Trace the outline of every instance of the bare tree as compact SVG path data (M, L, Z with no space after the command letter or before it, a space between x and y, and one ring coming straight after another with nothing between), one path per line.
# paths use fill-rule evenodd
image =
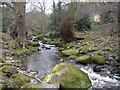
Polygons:
M48 2L48 0L38 0L38 4L36 5L37 4L33 4L33 6L40 10L40 11L43 15L44 16L43 19L42 31L45 31L46 23L46 11L48 10L47 6Z

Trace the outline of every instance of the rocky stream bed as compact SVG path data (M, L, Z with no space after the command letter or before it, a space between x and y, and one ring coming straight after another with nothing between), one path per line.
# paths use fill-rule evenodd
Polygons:
M113 60L108 61L107 59L105 60L103 56L104 55L99 52L98 52L97 48L93 46L89 46L90 42L84 43L84 45L82 45L79 50L77 48L79 48L76 44L76 48L72 48L74 44L74 42L72 43L67 44L67 47L61 43L59 43L59 38L54 44L54 42L49 44L44 41L40 40L34 41L36 38L34 35L30 41L28 42L32 42L35 47L38 47L38 49L29 47L32 50L39 50L31 54L26 57L20 57L20 62L18 59L16 62L15 58L9 58L9 60L4 61L0 62L2 67L2 76L0 81L4 84L0 84L0 88L3 87L7 86L7 88L56 88L58 89L62 87L63 88L88 88L84 90L109 90L107 89L114 90L119 90L120 88L120 77L119 73L116 73L117 69L118 66L119 68L119 65L115 59L116 58L110 55L112 54L106 53L108 54L104 56L106 57ZM61 47L57 45L61 45L63 47Z

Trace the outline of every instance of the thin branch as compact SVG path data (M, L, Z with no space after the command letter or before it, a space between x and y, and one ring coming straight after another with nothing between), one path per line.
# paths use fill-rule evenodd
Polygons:
M38 82L43 83L45 83L38 78L33 76L32 76L29 74L24 73L23 71L19 70L18 72L22 74L31 78L33 78L37 80Z
M2 5L6 5L15 11L15 10L12 6L12 5L6 2L2 2Z

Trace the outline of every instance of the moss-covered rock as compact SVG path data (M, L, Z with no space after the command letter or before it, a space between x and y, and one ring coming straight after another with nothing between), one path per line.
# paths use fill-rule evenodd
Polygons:
M47 75L44 79L45 82L52 83L57 83L55 82L61 83L59 84L63 87L61 88L89 88L91 86L91 82L87 74L82 71L78 68L74 66L74 65L70 63L64 63L66 62L58 64L49 72L51 73Z
M12 74L12 78L15 84L19 87L24 85L25 84L30 82L30 78L22 74L18 73L13 75Z
M38 48L36 47L31 46L27 46L27 47L31 53L32 52L38 51Z
M69 49L74 47L74 45L76 45L75 41L65 44L66 48Z
M24 88L32 88L30 89L35 88L40 88L40 86L42 85L38 84L27 83L21 87Z
M61 52L63 56L64 54L64 56L77 55L79 51L80 50L73 49L68 49L70 50L65 50Z
M6 70L7 73L11 73L12 75L17 73L18 72L16 67L14 66L9 66Z
M79 51L81 52L85 52L85 53L89 51L89 47L91 46L85 45L81 47L80 47Z
M3 65L13 66L14 65L11 61L7 61L1 65L5 66Z
M0 90L1 90L5 87L4 84L0 83Z
M69 59L75 59L79 56L73 55L72 55L67 58Z
M8 65L4 65L2 68L2 72L5 73L7 68L10 67Z
M39 44L36 40L36 42L32 42L32 46L36 47L40 45Z
M59 47L59 50L60 52L65 50L65 49L61 47L60 49Z
M77 64L78 63L87 64L91 64L92 62L91 58L89 57L91 56L86 55L82 55L77 58L76 59Z
M21 56L22 55L26 55L30 54L30 51L26 48L22 48L24 49L15 49L14 51L15 55Z
M97 51L99 49L96 47L89 47L89 51Z
M104 58L104 56L102 56L99 52L95 52L90 56L92 56L91 59L92 59L94 63L99 64L101 65L106 63L106 62Z
M54 84L42 83L34 84L30 83L28 83L24 85L23 88L58 88L60 87L56 84Z
M15 49L19 48L19 45L17 41L15 40L11 40L7 42L9 43L8 44L9 48Z

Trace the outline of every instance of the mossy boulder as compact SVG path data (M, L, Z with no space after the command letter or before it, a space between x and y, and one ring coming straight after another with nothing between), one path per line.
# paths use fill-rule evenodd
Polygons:
M67 58L69 59L75 59L79 56L73 55L72 55Z
M1 90L6 86L4 84L0 83L0 90Z
M22 87L25 88L59 88L59 84L57 85L58 84L54 84L42 83L35 84L29 83L26 84Z
M77 55L79 51L80 50L73 49L67 49L69 50L65 50L61 52L63 56L64 54L64 56Z
M96 47L89 47L89 51L97 51L99 49Z
M1 65L5 66L3 65L13 66L15 64L11 63L13 62L7 61Z
M22 48L24 49L18 49L14 50L15 55L21 56L22 55L26 55L30 54L30 51L26 48Z
M17 67L13 66L9 66L6 70L6 72L11 74L12 75L17 73L18 71L17 72Z
M95 52L90 55L92 56L91 59L92 59L94 63L101 65L106 63L105 58L104 60L104 56L102 56L99 52Z
M36 40L35 42L32 42L32 46L36 47L40 45L39 44Z
M66 62L58 64L50 71L50 74L49 74L45 77L43 81L50 83L60 83L61 87L64 88L89 88L91 86L91 82L87 74L82 71L78 68L72 64L70 63L64 63Z
M89 57L91 56L86 55L82 55L76 58L76 60L77 63L87 64L91 64L92 62L91 58Z
M65 49L61 47L60 49L59 47L59 50L60 52L65 50Z
M4 65L2 68L2 72L5 73L7 68L10 67L8 65Z
M89 51L89 47L91 46L88 45L83 45L85 46L81 46L79 50L81 52L85 52L85 53Z
M36 47L31 46L27 46L27 47L31 53L32 52L38 51L38 48Z
M26 84L21 87L23 88L40 88L40 86L42 85L38 84L26 83Z
M71 42L66 44L65 45L67 49L69 49L74 47L75 44L76 46L76 43L75 42Z
M13 75L12 74L12 78L15 84L19 87L24 85L25 84L30 82L30 78L22 74L18 73Z

